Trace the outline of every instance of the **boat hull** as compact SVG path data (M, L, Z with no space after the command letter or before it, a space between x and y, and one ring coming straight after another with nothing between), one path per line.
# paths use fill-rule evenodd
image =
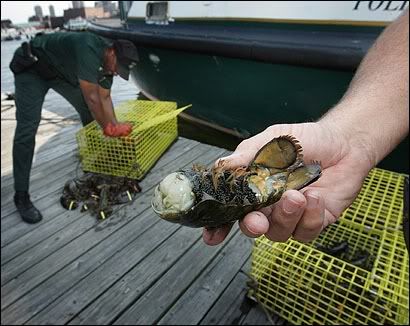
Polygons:
M275 28L267 24L244 28L231 23L213 25L185 23L168 26L148 26L141 21L119 28L111 28L95 27L90 29L104 36L130 39L138 48L140 60L131 73L133 79L141 91L150 98L177 102L179 106L193 104L187 113L199 121L242 139L258 133L273 124L315 121L338 102L346 91L356 69L366 52L382 29L378 28L361 27L354 33L354 27L346 26L329 27L323 26L304 26L281 25ZM408 172L408 138L397 150L381 163L380 167L400 172ZM302 39L305 43L297 42Z
M315 121L340 100L350 83L353 73L348 71L339 71L307 67L280 65L222 57L202 55L156 48L142 47L140 51L140 63L132 72L133 78L141 91L149 98L174 101L180 106L194 104L186 113L214 126L214 129L223 130L240 138L247 138L263 130L273 124ZM407 137L393 152L380 163L378 167L409 174L409 157L408 150L409 142ZM197 139L202 138L191 135Z
M178 105L194 104L187 113L204 120L233 130L237 130L239 134L246 137L259 132L273 124L311 121L318 118L338 101L346 90L352 76L352 72L273 64L261 62L215 56L204 55L147 47L139 47L140 63L132 70L132 75L139 88L149 95L158 99L166 99L178 102Z

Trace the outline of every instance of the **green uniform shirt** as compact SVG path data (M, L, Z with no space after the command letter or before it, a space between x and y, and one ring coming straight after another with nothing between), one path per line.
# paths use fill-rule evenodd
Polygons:
M103 63L105 49L110 46L110 42L90 32L56 32L58 33L40 35L35 37L31 43L33 48L47 59L48 62L72 85L78 86L80 79L97 84L106 89L111 89L113 78L112 76L104 76Z

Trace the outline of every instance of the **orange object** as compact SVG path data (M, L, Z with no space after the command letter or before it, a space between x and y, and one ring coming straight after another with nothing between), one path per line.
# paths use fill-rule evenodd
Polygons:
M111 123L108 123L104 129L104 133L106 136L113 137L117 137L126 136L130 134L132 130L132 125L129 123L120 123L114 124L110 122Z

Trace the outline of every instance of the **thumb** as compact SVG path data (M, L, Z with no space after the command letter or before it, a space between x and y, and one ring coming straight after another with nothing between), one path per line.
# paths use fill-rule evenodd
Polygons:
M218 166L219 163L220 165L223 160L224 167L230 169L242 166L247 166L253 158L255 154L249 151L243 151L237 150L230 155L219 159L215 162L215 166Z

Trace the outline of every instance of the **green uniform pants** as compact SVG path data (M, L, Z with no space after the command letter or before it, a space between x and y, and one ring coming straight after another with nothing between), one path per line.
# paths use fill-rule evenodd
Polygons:
M15 93L16 115L17 126L16 127L13 146L13 165L14 185L16 191L28 191L29 187L30 172L31 168L35 145L35 137L41 118L41 113L42 107L46 94L50 88L60 94L76 109L80 116L83 126L94 120L90 112L84 99L80 88L76 87L61 79L45 80L32 70L28 70L16 75L15 76Z

